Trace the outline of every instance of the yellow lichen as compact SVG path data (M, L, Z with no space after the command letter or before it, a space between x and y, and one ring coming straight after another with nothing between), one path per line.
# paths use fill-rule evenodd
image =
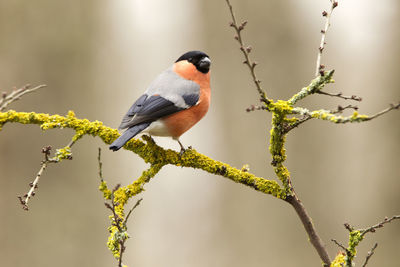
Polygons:
M346 254L342 252L339 252L335 258L332 262L330 266L331 267L341 267L345 266L346 260Z

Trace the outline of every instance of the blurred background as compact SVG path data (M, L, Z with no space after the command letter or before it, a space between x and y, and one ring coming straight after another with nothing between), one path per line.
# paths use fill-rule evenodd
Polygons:
M259 100L228 23L231 19L224 1L148 0L34 1L6 0L0 2L0 91L10 91L13 86L48 84L46 88L24 97L9 108L17 110L64 114L73 109L79 118L103 121L106 125L116 128L125 112L155 77L187 50L204 50L212 58L212 105L206 117L181 138L182 142L211 157L238 167L248 163L253 174L275 180L268 148L271 115L264 112L245 113L245 109ZM312 247L294 210L286 203L225 179L196 170L167 166L145 188L142 204L136 209L128 224L130 236L124 258L128 266L192 266L320 266L320 260ZM30 212L23 211L15 196L24 194L40 167L42 146L50 145L54 148L66 146L73 134L69 129L43 132L36 126L7 124L0 133L0 266L117 266L106 246L108 217L98 185L97 147L103 148L103 173L110 186L131 183L147 166L137 155L124 151L113 153L98 138L86 137L73 147L74 160L50 166L42 177L36 197L30 202ZM347 125L335 125L322 121L310 121L291 133L287 140L288 165L296 189L333 258L339 249L329 239L334 238L346 244L348 235L342 224L348 222L357 227L367 227L400 212L400 112L394 111L369 123ZM327 87L328 92L361 95L360 113L372 114L399 100L400 66L400 2L395 0L371 1L341 1L334 13L322 61L330 69L334 68L336 83ZM329 8L329 1L305 0L242 1L232 0L238 19L250 21L244 33L245 42L253 46L252 58L258 61L257 73L270 98L287 99L313 79L320 32L324 23L321 13ZM361 244L356 262L361 266L369 249L378 241L379 245L370 266L398 266L397 256L400 251L400 223L396 222L367 237ZM318 95L308 98L300 104L307 107L333 109L351 102ZM166 138L155 138L162 146L178 150L178 144Z

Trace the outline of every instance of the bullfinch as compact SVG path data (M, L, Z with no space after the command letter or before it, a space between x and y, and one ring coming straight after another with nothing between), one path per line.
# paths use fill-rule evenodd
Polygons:
M210 102L210 68L211 62L209 56L203 52L199 51L190 51L179 57L173 65L161 73L149 86L142 96L139 97L130 108L122 120L119 129L127 129L124 133L109 146L110 150L117 151L132 138L141 132L156 136L168 136L178 141L182 152L186 150L178 138L204 117L208 110Z

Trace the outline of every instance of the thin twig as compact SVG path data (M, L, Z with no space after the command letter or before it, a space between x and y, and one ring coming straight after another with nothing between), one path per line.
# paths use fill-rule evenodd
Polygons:
M99 146L98 151L98 158L99 172L99 176L102 183L104 181L103 176L102 169L101 154L101 149Z
M42 148L42 153L44 153L44 155L45 159L41 162L41 167L34 180L34 181L29 184L30 186L30 190L23 197L19 196L18 197L23 209L27 211L29 210L28 203L31 198L35 195L35 189L39 188L38 187L38 184L41 176L49 163L54 163L55 161L54 160L49 158L50 153L51 149L51 145L46 147Z
M330 112L333 114L336 114L341 113L345 110L347 109L351 109L358 110L358 107L357 106L349 105L342 107L344 106L339 105L337 109L338 110L334 110Z
M257 105L251 105L250 107L246 109L246 112L249 112L257 110L265 110L269 109L265 106Z
M400 102L396 104L392 104L387 108L373 115L368 117L369 118L365 120L371 120L376 118L384 114L389 112L390 111L395 109L399 109L400 107Z
M136 204L131 208L126 217L124 221L124 224L126 228L126 223L127 223L130 216L132 212L136 207L140 205L140 204L143 199L144 198L139 198L141 199L137 200Z
M315 76L322 75L320 76L324 75L324 70L325 66L321 64L322 53L325 47L326 42L325 41L327 32L330 26L330 21L333 10L338 6L338 2L335 0L330 0L331 4L331 6L329 12L323 11L322 15L326 18L325 26L323 30L321 30L321 35L322 33L319 49L318 47L318 52L316 66Z
M367 233L369 232L373 233L377 230L375 229L381 228L386 224L392 222L394 220L400 219L400 215L396 215L390 218L385 217L384 220L375 225L372 226L365 229L359 230L361 231L361 235L363 236Z
M23 209L27 211L29 210L28 205L27 205L31 197L35 196L35 189L39 188L38 187L38 184L41 176L47 167L49 163L56 163L60 162L60 158L58 158L57 153L55 157L50 158L51 146L47 146L47 147L42 148L42 153L44 153L44 155L45 159L41 162L41 167L38 172L33 182L30 183L30 189L27 194L25 194L22 198L21 196L17 196L21 204ZM71 148L75 143L75 142L76 141L72 140L68 143L67 147ZM69 156L65 158L71 160L72 158L69 154Z
M332 94L327 92L321 91L317 91L316 93L330 96L334 97L338 97L346 100L349 100L360 101L358 102L362 101L362 98L355 95L347 96L344 95L340 92L336 94Z
M234 38L238 41L240 45L240 49L245 57L245 61L243 63L247 65L250 71L253 81L260 96L260 101L261 101L268 105L270 101L267 97L266 92L262 89L261 85L261 81L256 77L255 68L257 64L258 63L254 61L251 61L249 54L250 54L252 50L252 46L245 46L243 39L241 35L241 31L243 30L247 23L247 21L242 22L239 26L236 19L236 18L234 14L233 8L229 0L226 0L232 19L230 26L234 28L236 32L236 34Z
M29 87L32 86L28 84L23 87L19 89L14 88L14 90L9 94L8 95L5 91L2 95L0 99L0 111L4 111L8 105L15 101L19 100L23 95L33 92L46 86L47 85L40 85L36 87L32 88Z
M378 243L375 243L371 250L368 252L364 263L362 266L363 267L365 267L367 264L370 258L373 256L374 252L378 245Z
M333 241L334 243L345 251L347 252L347 248L336 240L337 239L331 239L332 243Z

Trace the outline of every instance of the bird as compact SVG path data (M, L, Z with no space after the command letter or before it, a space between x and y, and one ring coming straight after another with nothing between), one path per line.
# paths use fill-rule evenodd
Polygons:
M211 62L210 58L206 53L199 51L189 51L180 56L171 66L156 77L150 84L147 89L133 104L123 118L118 130L126 129L124 133L109 146L110 150L117 151L122 147L131 139L140 133L147 133L152 136L166 136L171 137L179 143L181 155L186 150L178 138L203 118L209 109L211 93L210 82L210 70Z

